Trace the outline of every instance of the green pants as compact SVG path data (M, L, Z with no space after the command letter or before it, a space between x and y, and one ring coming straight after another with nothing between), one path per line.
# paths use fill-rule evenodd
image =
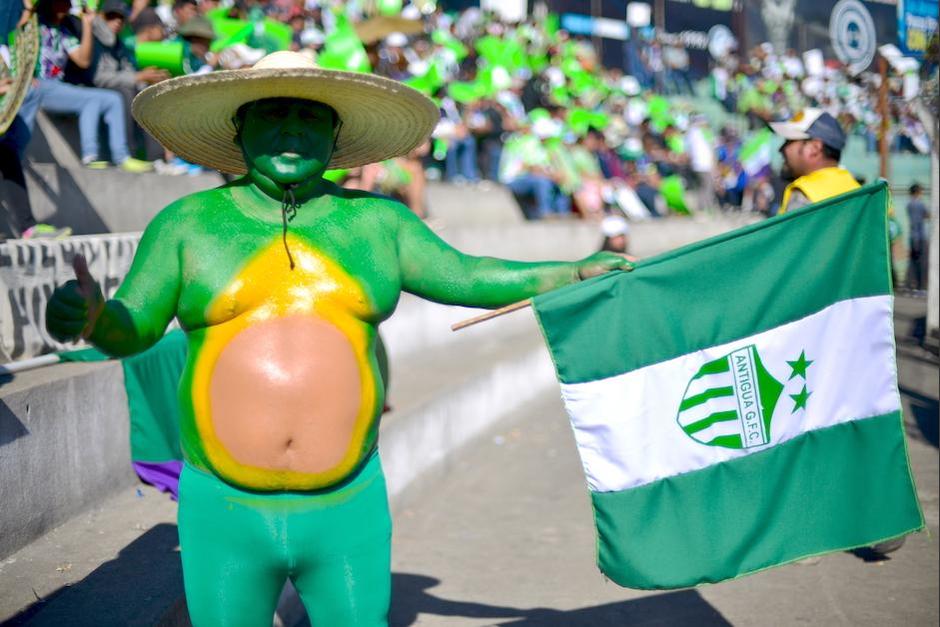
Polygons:
M377 452L373 454L355 477L333 489L311 493L263 493L241 490L186 464L180 478L178 523L186 600L194 627L270 627L283 584L289 577L298 591L314 627L386 626L390 597L390 550L391 528L384 477Z

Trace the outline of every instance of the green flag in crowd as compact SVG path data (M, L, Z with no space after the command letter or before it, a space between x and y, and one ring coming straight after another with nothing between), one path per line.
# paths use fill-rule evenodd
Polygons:
M323 49L317 58L317 64L326 69L332 69L356 72L371 72L371 66L364 46L344 13L340 12L336 14L336 24L334 30L326 37Z
M771 165L775 145L778 141L771 129L763 128L753 133L743 144L740 151L740 160L746 173L753 176Z

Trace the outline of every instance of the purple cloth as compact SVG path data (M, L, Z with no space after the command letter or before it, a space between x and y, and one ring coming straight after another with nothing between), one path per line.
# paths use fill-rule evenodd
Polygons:
M139 478L144 482L153 486L163 492L169 492L172 500L178 500L179 480L183 461L173 460L165 462L133 462L132 465Z

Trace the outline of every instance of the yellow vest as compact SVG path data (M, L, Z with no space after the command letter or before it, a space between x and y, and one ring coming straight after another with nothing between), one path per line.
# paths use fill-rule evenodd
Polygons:
M786 212L793 189L799 190L813 203L859 188L860 186L854 177L846 170L840 167L826 167L798 178L786 187L778 215Z

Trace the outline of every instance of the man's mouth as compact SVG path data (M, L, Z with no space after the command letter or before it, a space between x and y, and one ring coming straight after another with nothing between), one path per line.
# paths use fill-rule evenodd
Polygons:
M285 151L281 153L281 157L293 158L291 159L300 158L301 154L297 152L293 151Z

